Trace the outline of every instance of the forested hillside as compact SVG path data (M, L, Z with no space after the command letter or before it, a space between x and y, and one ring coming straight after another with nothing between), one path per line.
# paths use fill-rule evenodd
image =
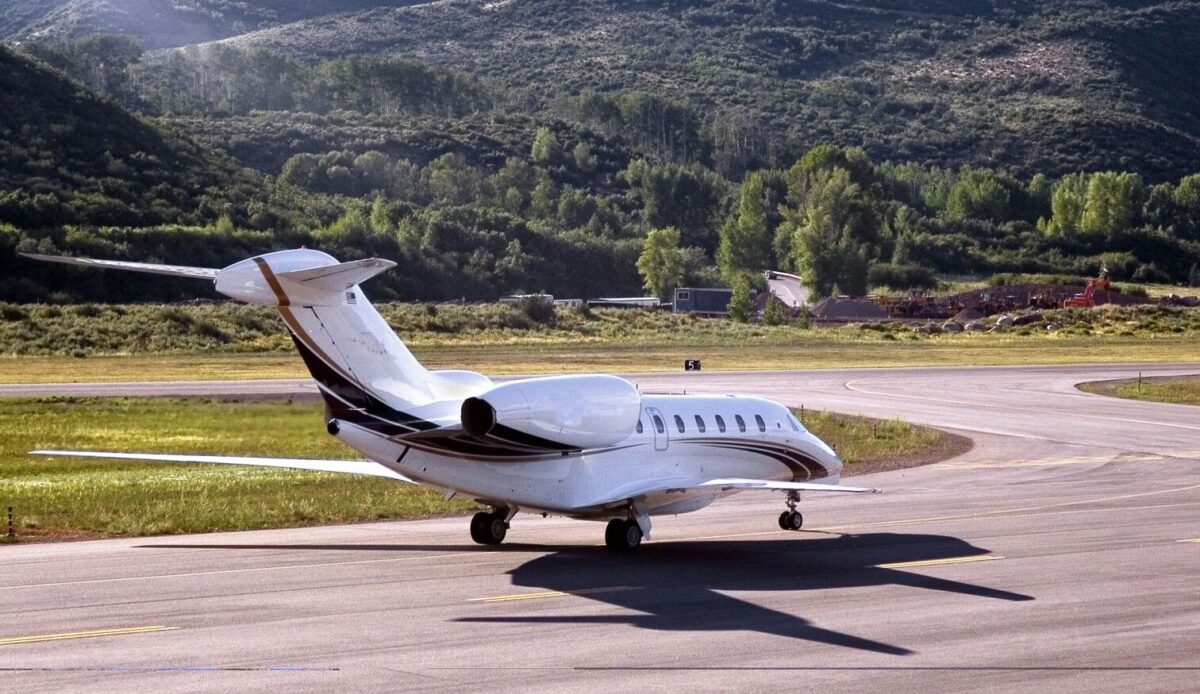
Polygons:
M1200 15L1194 2L1134 0L862 0L834 3L817 0L680 0L657 2L612 2L565 0L513 0L506 2L449 2L321 17L240 36L226 42L241 47L259 47L309 59L360 53L391 53L451 67L521 92L521 100L547 107L561 94L642 90L689 104L695 129L707 131L703 142L687 131L693 124L674 123L676 159L705 161L725 175L739 175L746 165L780 165L821 141L863 147L873 159L912 160L953 167L963 164L1001 166L1025 174L1137 167L1142 174L1159 180L1190 172L1200 139ZM611 127L604 112L575 111L600 127Z
M800 271L817 294L933 286L933 274L1054 273L1091 276L1106 266L1118 280L1200 283L1200 52L1200 13L1184 2L864 0L860 2L582 2L517 0L494 3L457 1L372 9L327 17L321 4L175 2L173 13L204 6L210 18L275 9L272 27L298 11L319 18L180 50L149 51L135 38L105 34L21 43L22 57L0 48L0 300L171 299L194 294L194 287L39 267L14 256L19 249L217 266L257 252L307 244L347 260L377 254L400 261L401 269L374 281L374 295L392 299L490 299L509 292L542 291L573 297L669 291L678 284L747 287L765 267ZM25 15L55 4L23 4Z
M40 40L64 41L98 33L122 34L135 37L150 48L164 48L220 39L267 27L332 13L384 6L402 6L416 4L422 0L305 0L301 2L280 0L0 0L0 39L11 41Z

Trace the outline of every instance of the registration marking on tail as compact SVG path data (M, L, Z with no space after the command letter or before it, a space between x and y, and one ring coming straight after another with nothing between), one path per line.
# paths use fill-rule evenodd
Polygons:
M632 586L617 586L567 591L546 591L476 598L470 599L466 602L481 603L495 603L530 600L594 594L634 590Z
M994 555L979 555L975 556L956 557L940 559L878 564L876 568L893 569L900 569L922 567L971 563L1003 559L1005 557Z
M153 625L69 632L6 638L0 639L0 646L77 639L159 632L179 629L177 627Z

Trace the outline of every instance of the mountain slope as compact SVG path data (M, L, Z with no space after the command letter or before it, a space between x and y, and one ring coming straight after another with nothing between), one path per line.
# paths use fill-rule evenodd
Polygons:
M415 4L418 0L312 0L302 2L276 0L238 1L222 0L1 0L0 5L0 38L19 41L32 39L59 41L96 33L124 34L138 38L150 49L170 47L225 38L262 28L328 14L382 6L401 6Z
M1200 123L1195 102L1200 91L1200 15L1192 2L1136 0L1029 0L1014 3L997 0L860 0L856 2L728 0L613 2L559 0L509 0L505 2L448 2L329 15L232 37L228 42L311 58L360 53L391 53L453 67L524 92L531 102L545 104L559 92L643 90L692 102L710 120L730 123L767 144L793 141L792 151L822 141L861 145L876 159L915 159L939 165L988 164L1055 173L1079 169L1135 168L1155 180L1189 172L1200 149Z
M147 224L215 218L225 202L250 198L261 186L257 176L240 168L228 157L216 155L188 139L151 125L56 73L0 45L0 221L32 229L67 223L116 224Z

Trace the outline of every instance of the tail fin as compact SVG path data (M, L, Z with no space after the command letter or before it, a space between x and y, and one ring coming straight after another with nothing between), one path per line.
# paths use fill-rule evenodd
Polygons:
M374 258L342 263L320 251L301 249L270 253L242 261L220 270L88 259L29 255L33 259L95 267L174 275L213 280L218 293L250 303L276 306L305 362L332 406L387 413L389 420L419 429L434 425L408 413L428 405L477 394L492 385L488 378L465 372L434 373L424 369L362 293L358 284L395 266L395 262Z

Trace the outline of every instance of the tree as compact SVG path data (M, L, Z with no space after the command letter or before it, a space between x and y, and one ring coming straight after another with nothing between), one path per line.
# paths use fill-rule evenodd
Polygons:
M537 129L531 150L531 155L534 161L541 164L547 164L554 163L559 158L559 145L553 133L548 127L542 126Z
M577 169L582 172L586 173L590 173L595 170L598 162L596 157L592 152L590 147L584 142L580 140L572 150L572 158Z
M995 222L1001 222L1010 218L1010 207L1011 197L1009 189L995 172L989 169L972 169L964 166L959 178L951 188L946 203L946 215L952 219L983 219Z
M737 214L723 225L720 231L720 240L717 251L717 261L723 276L730 280L739 273L752 273L769 269L770 257L770 240L767 227L768 222L763 174L754 171L743 184Z
M787 308L782 301L772 293L768 295L762 314L763 323L772 326L781 325L787 322L789 317Z
M716 221L720 218L722 203L728 189L728 182L702 167L687 167L676 164L654 164L640 159L632 162L622 174L630 186L631 192L641 200L643 220L651 227L675 226L680 230L683 245L703 247L710 254L715 253L718 243Z
M1182 178L1175 190L1174 201L1178 211L1179 220L1182 227L1181 234L1189 238L1200 238L1200 174L1195 174Z
M637 261L636 266L646 289L664 301L669 300L673 291L683 279L686 263L686 254L680 247L680 231L673 227L650 229L644 242L642 252Z
M749 322L753 306L751 298L751 285L749 280L745 275L740 275L732 282L732 294L728 306L729 317L734 321L744 323Z
M1078 231L1086 200L1088 181L1084 174L1076 173L1063 176L1053 188L1051 204L1051 218L1047 220L1039 220L1039 227L1046 233L1052 235L1073 236Z
M812 178L807 202L802 209L789 211L786 227L791 230L793 263L812 293L819 297L830 296L836 287L851 295L866 294L869 263L877 256L878 218L871 206L861 199L861 188L850 180L849 171L839 168L818 173Z
M1086 196L1079 224L1079 233L1095 236L1108 235L1129 229L1136 213L1141 206L1140 197L1144 188L1139 175L1130 173L1096 172L1088 179Z

